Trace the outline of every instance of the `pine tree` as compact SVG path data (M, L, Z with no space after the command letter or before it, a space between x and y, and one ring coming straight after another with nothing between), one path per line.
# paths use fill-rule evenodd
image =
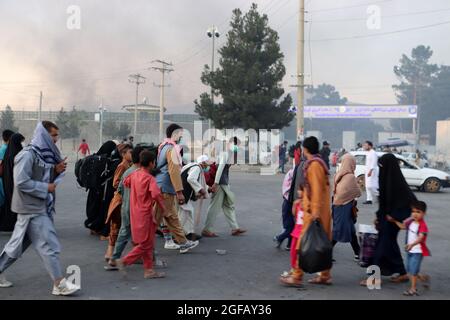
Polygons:
M278 43L279 38L277 32L268 26L268 17L258 13L256 4L252 4L250 9L245 15L238 9L234 9L230 30L227 35L227 43L219 51L220 57L218 69L212 70L206 65L201 77L202 83L213 88L214 96L221 97L221 102L212 105L210 94L204 93L200 95L200 101L195 100L195 112L199 114L202 119L211 119L216 128L271 129L280 129L288 125L295 115L288 110L292 104L292 99L290 95L283 96L285 91L281 86L281 82L286 73L283 61L284 56Z

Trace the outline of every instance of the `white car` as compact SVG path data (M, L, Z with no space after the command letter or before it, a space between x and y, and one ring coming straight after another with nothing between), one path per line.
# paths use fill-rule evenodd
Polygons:
M407 161L402 155L394 154L397 158L402 172L409 186L418 188L420 190L427 192L438 192L442 188L446 188L450 187L450 175L443 171L427 168L421 168ZM356 158L356 165L355 176L357 177L358 183L363 191L365 188L365 167L367 151L352 151L351 154ZM386 152L377 152L378 157L381 157ZM340 164L338 164L337 171L339 170Z
M417 154L412 152L405 152L400 155L402 156L410 163L416 164L416 160ZM429 167L429 161L423 158L420 158L419 163L419 167L423 168L424 166L425 168Z

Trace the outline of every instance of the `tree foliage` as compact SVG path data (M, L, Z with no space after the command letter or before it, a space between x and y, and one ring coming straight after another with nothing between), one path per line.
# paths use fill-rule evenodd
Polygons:
M292 103L291 95L284 95L284 90L281 86L281 82L287 71L283 63L284 55L280 50L278 33L268 26L268 16L259 14L256 4L252 4L250 10L244 14L239 9L235 9L230 23L231 29L227 35L227 42L219 51L220 55L219 68L212 70L206 65L201 77L203 84L212 87L214 97L220 97L221 101L213 105L210 93L201 93L199 101L195 100L195 111L204 119L211 119L216 128L250 128L279 129L288 126L294 115L288 111Z
M15 125L14 114L10 106L8 104L5 108L5 110L1 112L0 121L0 127L1 131L6 130L8 129L13 131L14 132L18 132L18 128Z

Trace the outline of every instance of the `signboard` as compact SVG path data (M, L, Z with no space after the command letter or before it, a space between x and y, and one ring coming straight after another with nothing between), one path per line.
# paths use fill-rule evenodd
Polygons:
M304 118L320 118L327 119L331 118L352 119L358 118L373 119L392 119L396 118L403 119L417 119L417 105L365 105L363 106L304 106ZM296 108L293 108L292 112L296 112Z

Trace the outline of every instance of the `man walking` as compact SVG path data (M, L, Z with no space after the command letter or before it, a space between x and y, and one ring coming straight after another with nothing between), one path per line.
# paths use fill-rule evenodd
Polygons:
M14 175L14 189L11 207L13 211L18 213L17 221L11 238L0 255L0 287L9 287L13 285L3 277L3 272L15 262L28 247L31 243L43 262L45 267L53 280L53 289L52 294L65 296L73 294L81 288L66 280L63 276L59 259L60 247L53 221L55 197L55 190L66 169L65 159L62 158L56 145L59 135L59 128L53 123L46 120L37 125L31 144L20 152L15 158Z
M324 140L322 149L320 151L320 156L325 163L329 171L330 168L329 159L331 151L330 148L330 143L329 145L328 141L325 141Z
M197 162L188 164L183 167L181 174L183 182L183 191L185 198L185 203L179 206L178 215L179 213L179 218L185 232L187 239L194 241L194 240L198 240L202 237L196 234L195 235L194 220L194 206L197 205L201 208L202 201L208 197L208 186L206 183L204 172L207 172L209 168L209 159L207 155L202 155L197 158Z
M183 205L185 201L181 176L181 172L182 162L179 143L182 137L183 131L182 127L176 124L170 124L166 130L166 139L160 145L158 150L157 165L159 172L156 177L157 183L161 190L164 201L165 213L163 218L169 230L175 238L178 244L170 243L164 248L176 249L180 249L180 253L185 253L194 248L198 245L198 241L191 241L187 239L181 226L178 216L176 205ZM162 219L161 211L159 209L157 217L159 223Z
M279 150L279 168L282 174L286 173L284 168L286 163L286 157L288 141L284 141L282 145L280 145Z
M236 136L229 141L227 145L227 150L221 153L218 167L214 183L212 187L213 196L210 204L208 210L206 222L202 234L205 237L217 237L218 235L212 231L213 226L217 217L218 212L222 210L232 230L232 236L238 236L247 231L238 227L236 219L234 203L235 194L231 191L229 183L229 170L234 159L238 151L238 140Z
M301 201L304 212L303 221L303 225L299 240L297 242L296 247L297 251L300 250L301 240L305 232L314 221L318 220L321 224L330 241L331 241L331 211L330 198L329 173L325 163L319 155L319 142L316 137L308 137L303 142L303 152L306 158L305 168L304 183ZM301 269L297 258L296 265L287 277L281 276L280 281L286 285L296 287L301 287L304 273ZM330 270L323 270L315 277L307 282L314 284L331 284L331 274Z
M378 195L379 182L378 181L378 157L373 147L373 143L370 141L366 141L363 146L364 150L368 152L366 158L365 183L367 197L367 201L364 202L364 204L372 204Z

